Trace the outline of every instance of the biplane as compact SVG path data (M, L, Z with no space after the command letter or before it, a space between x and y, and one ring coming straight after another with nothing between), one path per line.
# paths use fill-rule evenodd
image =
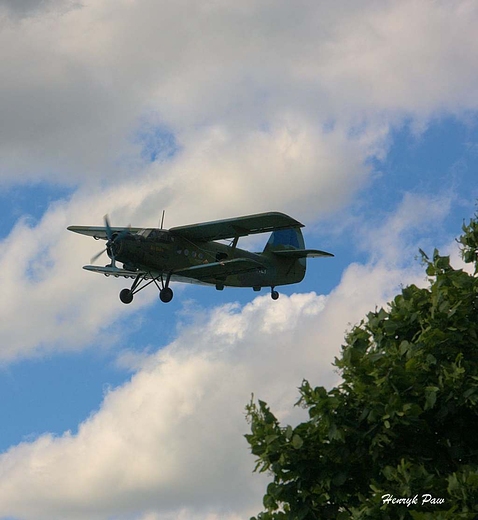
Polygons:
M218 291L228 287L248 287L258 292L265 287L270 288L272 300L279 297L276 287L300 282L305 276L307 258L335 256L329 252L313 249L306 249L301 229L304 225L284 213L269 212L259 214L176 227L170 229L154 228L112 227L106 215L103 227L71 226L67 230L96 238L106 240L106 248L91 260L92 264L105 252L112 261L104 267L85 264L84 269L107 276L122 277L132 280L131 286L122 290L119 295L121 302L128 304L132 302L134 295L149 285L156 284L161 301L167 303L174 297L169 282L185 282L215 286ZM252 252L238 248L240 237L267 232L272 232L263 252Z

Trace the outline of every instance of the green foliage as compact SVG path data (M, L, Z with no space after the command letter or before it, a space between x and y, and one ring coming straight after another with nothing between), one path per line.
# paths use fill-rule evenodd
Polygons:
M308 410L309 420L293 428L281 426L265 402L252 402L246 407L252 431L246 437L257 460L256 471L270 472L273 478L264 497L264 511L253 520L379 519L478 518L478 333L478 283L475 277L451 267L448 257L442 256L435 249L432 260L421 253L430 282L429 288L419 288L414 285L404 288L386 308L373 311L346 336L341 355L335 362L344 381L331 391L302 382L298 404ZM465 261L474 261L477 273L478 223L473 219L459 239ZM417 497L417 504L386 504L381 497L387 494L397 498ZM444 499L443 503L421 503L423 495Z
M462 258L467 263L475 263L475 273L476 275L478 272L478 213L477 212L474 219L471 219L468 225L464 223L462 227L463 233L457 240L461 245Z

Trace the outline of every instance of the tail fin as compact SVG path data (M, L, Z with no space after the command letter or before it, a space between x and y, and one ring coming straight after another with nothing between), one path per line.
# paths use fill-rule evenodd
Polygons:
M296 227L295 227L273 231L264 249L263 253L285 250L304 249L305 245L303 236L300 228Z

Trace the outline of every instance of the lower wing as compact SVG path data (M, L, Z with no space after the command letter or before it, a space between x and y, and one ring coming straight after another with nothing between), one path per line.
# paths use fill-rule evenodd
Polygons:
M206 280L224 276L234 275L264 268L263 264L251 259L240 258L211 263L198 265L182 269L173 270L171 274L171 281L177 281L195 283L207 283ZM131 278L133 279L140 275L146 279L158 277L162 275L167 275L167 272L162 273L158 272L149 272L142 270L136 271L132 271L109 266L105 267L91 265L87 265L82 268L88 271L95 272L109 276Z

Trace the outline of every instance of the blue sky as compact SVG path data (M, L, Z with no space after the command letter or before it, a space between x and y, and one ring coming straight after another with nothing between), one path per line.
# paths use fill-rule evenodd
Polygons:
M267 478L251 474L254 462L242 435L248 432L243 410L252 393L269 402L284 423L301 420L301 411L293 408L301 378L330 387L338 381L330 362L338 355L345 331L369 311L392 298L402 283L427 283L416 252L438 247L460 264L454 238L476 209L478 149L476 6L469 2L338 2L332 6L251 0L240 7L229 1L207 4L100 0L80 5L54 0L47 2L3 3L0 35L4 83L0 88L0 200L1 234L0 271L2 291L0 334L0 517L17 519L236 520L259 512ZM66 231L68 225L100 225L106 212L114 225L155 226L166 209L166 227L266 211L282 211L305 223L306 245L333 252L336 258L309 260L306 278L300 285L280 288L281 298L273 303L267 291L176 285L173 302L161 304L153 287L141 292L130 306L121 305L117 294L126 284L81 270L104 244ZM253 249L263 249L267 235L245 242Z

